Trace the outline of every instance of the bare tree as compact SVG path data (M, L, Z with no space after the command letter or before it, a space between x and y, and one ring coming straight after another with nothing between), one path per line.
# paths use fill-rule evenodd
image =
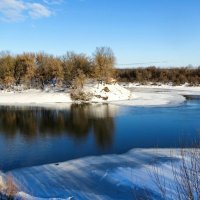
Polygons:
M62 82L63 78L63 71L62 64L60 59L53 56L42 53L41 53L36 56L37 67L37 76L39 77L40 81L44 87L45 82L51 81L54 79L55 79L59 82Z
M7 87L11 86L14 82L14 72L15 58L8 54L4 54L6 53L2 54L1 53L0 60L0 83L4 85L6 87Z
M115 69L114 71L115 59L116 61L113 51L108 47L99 47L101 48L96 48L96 50L93 56L94 62L93 75L94 79L95 77L98 81L105 82L114 75Z
M74 79L76 78L80 71L86 76L90 77L90 73L92 65L91 59L84 54L76 54L73 52L66 52L68 53L61 58L63 67L64 75L64 79L66 83L71 84Z
M31 86L31 83L34 77L36 72L36 68L35 55L32 53L25 53L21 55L17 55L14 70L14 75L17 86L19 84L24 84L28 86Z

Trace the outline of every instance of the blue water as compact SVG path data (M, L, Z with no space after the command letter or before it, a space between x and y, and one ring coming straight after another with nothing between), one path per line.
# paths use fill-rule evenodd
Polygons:
M86 156L107 154L114 153L119 154L124 153L133 148L152 148L156 147L163 148L188 147L193 147L199 138L200 130L200 100L197 98L186 101L183 105L173 107L150 107L146 108L138 107L123 107L104 105L72 105L70 109L66 110L56 110L44 108L26 107L0 107L0 170L6 171L18 168L57 162L65 161Z

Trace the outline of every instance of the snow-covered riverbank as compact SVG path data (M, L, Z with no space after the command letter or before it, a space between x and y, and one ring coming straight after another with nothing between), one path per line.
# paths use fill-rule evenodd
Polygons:
M153 85L142 85L134 83L125 83L120 85L130 90L133 95L134 93L134 97L130 100L132 101L127 101L113 102L113 103L118 105L139 106L171 106L178 105L182 103L186 100L185 96L188 95L200 95L200 87L191 87L184 85L180 86L160 85L159 86Z
M152 89L158 91L163 91L167 92L168 91L174 91L180 94L192 94L196 93L195 94L200 92L200 86L196 87L198 86L188 86L187 84L178 86L173 86L169 84L165 84L151 85L153 84L144 85L137 83L123 83L120 85L122 85L126 88L130 88L141 89L139 90L144 89Z
M166 85L156 86L143 85L133 84L120 84L107 85L89 84L84 87L84 91L94 94L90 102L93 103L105 103L105 102L119 105L140 106L155 106L176 105L181 103L185 101L184 95L200 95L200 87L173 86ZM51 89L42 91L40 90L30 89L32 90L18 91L0 91L0 105L22 105L41 106L66 107L66 104L74 103L73 102L70 97L70 89L63 90L59 90Z
M73 101L70 96L70 89L65 89L61 90L53 88L48 88L45 90L38 90L34 89L17 91L11 90L13 91L1 91L0 94L0 105L32 105L30 106L37 105L42 105L40 106L47 105L52 105L54 106L59 104L68 103L73 103ZM130 90L124 88L124 87L117 84L113 85L95 84L88 84L86 85L85 85L83 90L84 92L92 94L92 99L89 101L92 103L100 103L116 101L128 100L131 99L131 94Z
M152 199L161 199L158 189L149 173L154 172L154 168L151 166L155 165L162 171L162 175L168 183L172 184L172 175L170 171L171 161L178 163L179 154L179 150L161 149L133 149L127 153L120 155L109 155L88 157L61 163L51 164L27 168L17 169L7 173L7 175L11 173L16 183L20 189L18 195L26 199L71 199L80 199L84 200L93 199L133 199L133 195L141 198L147 191L152 197ZM166 188L169 190L173 190L173 188ZM175 152L172 155L171 152Z

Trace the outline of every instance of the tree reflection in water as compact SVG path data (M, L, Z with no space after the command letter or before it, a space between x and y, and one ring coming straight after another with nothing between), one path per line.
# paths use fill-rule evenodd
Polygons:
M89 134L93 133L97 144L102 148L109 147L112 143L113 136L115 127L114 117L117 112L117 106L111 106L106 104L102 105L78 104L72 104L69 110L65 109L61 110L33 107L0 107L0 133L4 135L7 139L11 139L17 137L18 134L27 140L34 140L34 138L50 136L55 137L59 135L66 134L71 137L77 140L81 140L87 138Z

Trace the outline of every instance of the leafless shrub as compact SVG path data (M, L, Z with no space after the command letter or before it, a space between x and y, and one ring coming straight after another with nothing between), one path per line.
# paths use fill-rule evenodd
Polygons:
M153 173L151 173L151 176L153 181L158 189L159 193L161 194L162 198L167 199L188 200L196 200L200 199L200 150L196 148L194 149L182 149L180 150L180 154L179 163L171 161L170 171L172 176L172 183L167 183L162 171L158 166L153 166ZM169 187L174 192L173 194L168 191Z
M167 195L166 182L165 178L161 175L163 175L163 173L162 169L159 168L155 166L152 166L153 170L153 173L150 173L150 177L151 176L154 183L157 187L162 197L163 198L165 199Z
M83 74L83 73L80 69L76 75L76 79L75 77L72 82L72 87L73 89L82 90L85 82L86 82L87 79L86 78L85 74Z
M177 194L177 199L182 200L182 199L186 199L191 200L200 199L200 153L198 149L194 149L190 150L181 150L181 161L180 166L177 171L172 164L172 169L174 178L176 185L177 190L176 191L178 195Z
M75 101L90 101L93 95L91 93L82 91L83 90L72 90L70 96L71 94L71 99Z

